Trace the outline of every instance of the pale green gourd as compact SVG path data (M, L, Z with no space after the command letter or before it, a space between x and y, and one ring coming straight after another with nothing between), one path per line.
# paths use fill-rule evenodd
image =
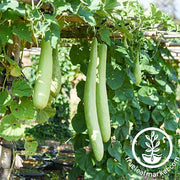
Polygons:
M106 85L106 67L107 51L107 47L105 44L101 44L99 47L98 56L99 54L99 63L98 68L99 82L97 83L96 92L96 101L98 117L99 124L103 141L106 142L110 139L111 133L110 118L109 111L107 94Z
M38 71L36 77L35 86L34 88L33 103L36 108L42 109L46 107L48 103L50 92L51 83L52 79L52 51L51 46L49 41L44 41L46 40L42 39L41 46L41 51L39 63L38 67Z
M137 86L141 83L142 77L141 78L142 74L141 76L141 70L139 60L139 50L137 50L136 53L135 65L133 73L136 80L136 84Z
M84 96L84 104L85 118L87 126L90 139L95 157L97 160L98 161L102 160L104 152L104 149L101 134L98 122L97 112L96 103L96 76L97 56L97 39L95 38L93 38L92 44L91 46L90 59L89 63L88 68L85 85Z
M58 47L54 48L56 49L53 49L52 53L53 61L52 79L51 86L51 93L53 97L55 97L59 94L61 86L61 71L58 58Z

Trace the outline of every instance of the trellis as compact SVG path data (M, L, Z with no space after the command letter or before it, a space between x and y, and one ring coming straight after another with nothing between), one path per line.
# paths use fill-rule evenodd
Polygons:
M72 14L62 13L62 15L56 17L58 21L64 21L68 23L71 23L72 27L68 26L62 29L61 30L61 38L84 38L84 39L93 37L94 33L93 32L89 32L87 33L89 27L88 25L80 16ZM178 32L173 32L149 30L144 32L144 36L152 38L158 41L160 40L161 41L161 45L168 48L170 51L175 60L180 60L180 43L174 43L169 40L170 39L180 39L180 33ZM37 5L42 2L41 1L41 0L19 0L17 1L25 3L35 6L33 5ZM43 9L47 12L53 13L53 6L52 8L51 4L43 4L42 9ZM123 38L123 35L117 31L110 36L110 38L115 39L119 39ZM158 27L162 25L160 24L156 26ZM168 59L168 57L163 57L166 59ZM96 27L97 30L100 27ZM110 27L113 28L115 27Z

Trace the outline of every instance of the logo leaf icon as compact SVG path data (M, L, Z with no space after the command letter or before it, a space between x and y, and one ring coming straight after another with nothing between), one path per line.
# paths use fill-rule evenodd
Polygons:
M154 140L157 140L158 136L158 134L156 134L154 138Z
M161 149L157 148L153 150L155 151L153 152L157 152Z
M158 147L160 145L160 141L158 141L155 146L156 147Z
M149 139L147 140L151 141L150 137L147 135L145 135L146 139Z
M146 146L150 148L151 148L151 145L147 142L145 142Z
M149 149L144 150L147 152L151 152L152 150L148 148Z
M153 130L151 133L151 137L152 137L156 134L155 133Z

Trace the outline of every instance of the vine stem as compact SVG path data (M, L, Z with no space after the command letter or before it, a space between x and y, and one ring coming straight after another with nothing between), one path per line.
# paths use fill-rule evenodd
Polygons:
M28 66L23 66L22 69L29 68L35 69L36 71L36 68L31 65L26 65Z
M65 141L65 144L69 142L72 138L71 136L70 138Z
M9 173L7 180L10 180L11 175L15 162L16 158L15 154L16 156L15 149L13 147L13 160Z
M3 84L2 91L6 90L5 89L5 84L7 79L7 75L6 74Z

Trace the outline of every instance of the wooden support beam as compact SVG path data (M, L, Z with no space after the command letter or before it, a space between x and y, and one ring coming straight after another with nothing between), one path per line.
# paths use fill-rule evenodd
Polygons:
M93 33L92 29L80 16L66 13L64 13L59 16L56 17L58 21L64 21L69 23L69 26L66 27L61 30L60 34L61 38L66 38L68 39L73 38L77 38L88 39L93 37L94 35L94 31ZM167 47L179 47L180 45L180 43L174 43L167 41L167 39L171 39L180 38L180 33L178 32L171 32L154 30L144 31L143 33L145 37L149 37L155 40L156 41L161 41L162 46ZM123 34L119 32L115 32L109 37L112 39L121 39L123 38ZM33 1L33 4L37 5L40 1L40 0L17 0L20 2L31 4L32 4L32 1ZM47 5L47 9L52 9L48 7L52 5L50 4L43 4L42 8L45 9ZM96 27L97 30L100 27ZM114 28L110 30L115 30ZM129 20L130 21L133 19Z
M180 33L178 32L174 32L160 31L145 31L144 34L144 36L149 37L156 37L160 35L163 37L161 38L168 39L180 38Z
M165 45L167 47L180 47L180 43L178 43L166 42Z
M40 0L19 0L17 1L21 2L32 5L32 1L34 1L34 5L37 5L39 1Z

